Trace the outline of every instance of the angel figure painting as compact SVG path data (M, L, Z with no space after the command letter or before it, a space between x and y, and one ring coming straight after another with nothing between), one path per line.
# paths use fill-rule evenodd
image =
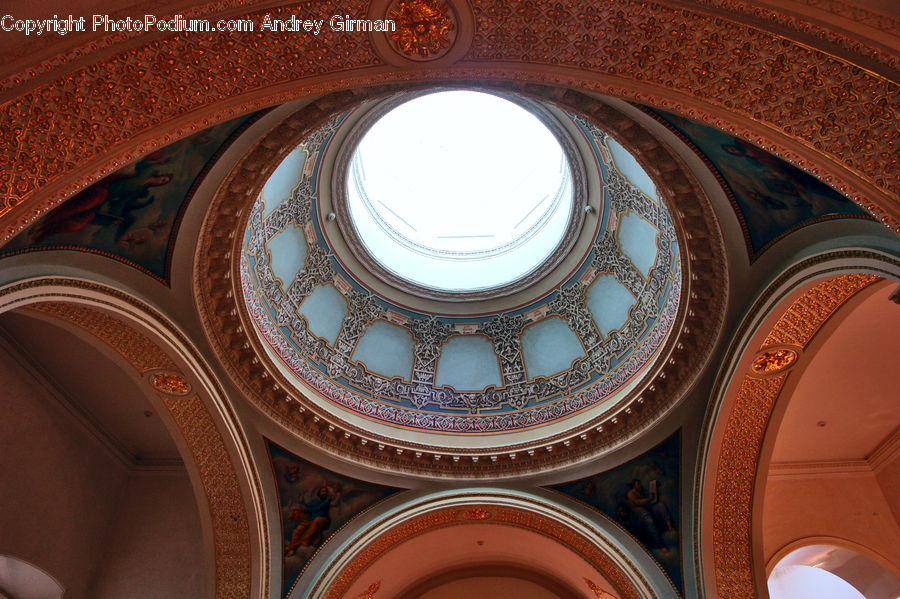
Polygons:
M267 444L278 491L281 514L283 546L282 597L289 596L294 584L306 565L321 547L341 528L359 514L400 489L369 483L343 476L301 459L273 443Z
M194 189L219 152L225 148L238 130L255 116L247 115L212 127L170 144L149 154L109 175L73 196L7 243L1 250L3 255L49 250L74 250L104 255L137 267L161 280L168 278L170 250L182 216Z
M681 569L680 552L679 504L680 438L676 433L649 451L613 469L571 482L551 487L603 513L627 531L645 547L666 573L683 597L683 577Z

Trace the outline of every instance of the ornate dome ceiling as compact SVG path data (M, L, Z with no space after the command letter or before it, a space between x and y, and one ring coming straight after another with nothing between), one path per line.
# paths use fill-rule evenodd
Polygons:
M516 239L515 225L539 229L561 212L563 225L532 265L513 275L503 271L494 282L466 287L427 285L403 272L403 264L387 267L369 243L371 231L354 216L352 202L362 193L389 215L402 243L424 228L408 211L422 208L416 218L441 220L440 211L453 212L454 204L429 207L419 180L398 205L389 195L369 193L367 164L359 164L360 141L398 110L449 92L429 90L383 95L351 103L294 138L267 172L254 178L253 204L234 213L243 232L229 253L235 302L228 313L243 324L211 327L233 335L238 378L261 392L253 393L276 419L314 442L323 438L295 422L312 418L312 426L353 454L377 451L373 465L394 469L397 455L416 462L421 471L468 476L481 458L497 467L501 454L521 472L524 462L580 459L620 444L674 405L684 392L704 354L686 356L685 335L707 343L716 326L715 318L703 326L691 306L704 295L703 286L722 284L716 276L690 283L684 259L697 259L690 244L716 242L708 220L697 219L688 246L669 204L689 198L697 207L699 190L689 182L676 191L658 186L661 172L680 173L680 166L664 152L648 175L646 155L639 160L606 131L597 115L610 109L594 100L584 112L508 91L470 94L508 103L544 128L559 147L549 186L530 197L534 181L522 187L515 175L487 183L494 195L508 187L507 210L517 212L512 230L495 234ZM487 208L457 202L464 214L491 235L497 231ZM468 178L460 169L431 173L436 187L447 177ZM441 238L442 251L469 253L471 248ZM476 259L505 251L476 247ZM439 262L443 257L433 248L419 252ZM399 145L417 145L415 134L409 134ZM219 200L237 201L224 186ZM656 142L642 131L644 145L653 149ZM680 362L686 365L673 377L667 371ZM390 167L390 158L379 157L381 169ZM257 164L260 157L251 152L246 164ZM275 142L263 138L259 148L271 148ZM722 249L706 247L707 260ZM693 290L692 301L685 301L685 286ZM440 233L440 221L426 224ZM525 211L515 203L524 196Z
M314 393L333 414L344 419L361 416L375 423L437 433L504 433L550 424L585 412L629 390L652 363L676 320L681 290L681 272L675 230L649 179L630 154L595 126L570 114L544 112L567 137L573 159L578 160L579 206L561 222L573 241L583 224L588 242L577 255L566 254L565 276L548 291L519 290L512 306L497 307L490 292L448 313L400 303L396 294L374 292L369 282L373 277L363 268L348 269L346 252L331 241L343 233L328 217L346 206L339 198L326 197L324 178L356 179L358 164L350 167L333 157L354 148L355 135L347 135L368 111L377 111L377 103L337 116L309 136L276 169L253 208L245 235L242 275L243 295L257 331L277 365L295 377L302 391ZM497 230L492 219L474 206L465 215L490 233ZM441 186L443 178L469 176L450 169L431 184ZM517 187L517 180L484 183L491 188ZM408 102L412 104L444 95L434 94ZM470 445L474 441L457 439L445 443ZM458 107L462 92L449 92ZM467 117L465 106L457 109L460 120ZM446 197L446 210L459 204ZM408 106L402 103L383 119ZM589 219L578 218L590 206ZM355 187L333 187L339 193ZM416 144L416 136L400 143ZM345 218L345 229L356 225Z

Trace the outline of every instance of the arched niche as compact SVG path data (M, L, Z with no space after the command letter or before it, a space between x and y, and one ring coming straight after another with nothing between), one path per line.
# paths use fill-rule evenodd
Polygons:
M790 402L790 393L814 357L819 345L829 336L830 327L840 324L843 307L863 298L868 287L900 279L900 262L892 255L861 249L844 249L811 256L789 268L759 296L732 340L705 419L697 481L699 491L695 509L699 519L699 551L698 576L710 597L766 596L765 573L763 504L776 430ZM796 498L799 515L803 513L803 497Z
M766 568L770 595L774 599L779 599L773 591L777 592L777 576L791 576L789 569L796 567L818 568L833 575L846 583L867 599L893 599L900 594L900 580L897 567L889 562L885 557L858 543L834 537L810 537L792 542L779 550L770 560Z
M37 566L24 560L8 555L0 555L0 594L6 593L15 599L62 599L66 588L49 573Z
M246 440L223 390L204 360L185 335L160 313L132 296L102 285L74 279L48 277L11 283L0 288L0 313L19 312L44 320L89 344L125 373L163 422L176 447L190 480L192 499L198 509L202 536L201 549L188 566L200 570L203 580L198 592L203 596L261 597L268 594L268 582L262 573L268 548L261 494Z
M489 586L504 579L524 588L540 589L547 597L598 596L609 599L672 597L678 595L656 563L627 533L591 510L548 491L527 492L512 489L476 488L463 491L409 492L390 498L329 540L330 548L313 558L289 596L322 599L354 597L377 588L385 596L408 597L433 594L438 598L466 580Z

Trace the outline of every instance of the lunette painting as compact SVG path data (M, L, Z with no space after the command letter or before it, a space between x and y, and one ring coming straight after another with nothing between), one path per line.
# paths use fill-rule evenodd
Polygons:
M304 568L320 548L343 526L356 516L380 501L402 490L397 488L365 482L341 475L304 460L268 440L267 446L276 482L281 513L283 549L282 554L282 597L287 597Z
M0 256L40 250L60 249L92 252L114 258L139 268L161 280L167 280L168 257L184 207L200 174L240 127L255 115L250 114L219 124L168 145L109 175L64 202L0 248Z
M640 542L661 566L681 594L684 595L680 545L681 534L679 504L680 438L678 432L649 451L614 469L550 488L569 496L603 513L626 530Z

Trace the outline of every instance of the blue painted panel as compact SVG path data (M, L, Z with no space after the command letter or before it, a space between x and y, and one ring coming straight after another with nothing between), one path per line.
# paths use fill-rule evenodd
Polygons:
M623 326L627 320L630 308L635 305L636 300L626 287L617 280L613 275L604 274L597 277L593 283L587 289L585 297L586 304L599 330L605 338L612 331L617 330Z
M551 376L569 369L575 359L585 357L584 349L578 338L564 319L558 316L553 316L524 327L521 337L523 357L527 375L530 379L539 376Z
M282 202L290 197L293 190L300 182L306 157L306 153L303 149L298 147L286 157L267 181L264 186L261 195L264 206L263 219L270 215Z
M407 381L411 380L413 367L415 342L409 329L378 319L367 327L359 341L351 357L354 361L363 363L369 371L379 374L388 378L400 377Z
M630 212L620 218L618 230L618 238L621 251L646 278L656 261L658 251L656 244L658 231L654 225L642 217Z
M282 289L286 291L297 274L304 266L308 250L305 235L302 229L294 225L290 225L272 237L267 243L267 247L270 253L272 273L281 281Z
M344 320L348 313L348 304L346 300L333 284L318 285L303 302L297 312L306 319L310 330L317 336L327 341L329 345L334 346Z
M607 144L613 156L615 166L620 173L636 187L655 200L657 200L656 188L653 182L644 170L630 153L611 138L607 138Z
M493 345L487 337L480 335L459 335L452 337L443 344L441 356L438 360L436 372L436 386L450 386L459 391L480 391L491 385L499 387L502 383L498 359L493 349Z

